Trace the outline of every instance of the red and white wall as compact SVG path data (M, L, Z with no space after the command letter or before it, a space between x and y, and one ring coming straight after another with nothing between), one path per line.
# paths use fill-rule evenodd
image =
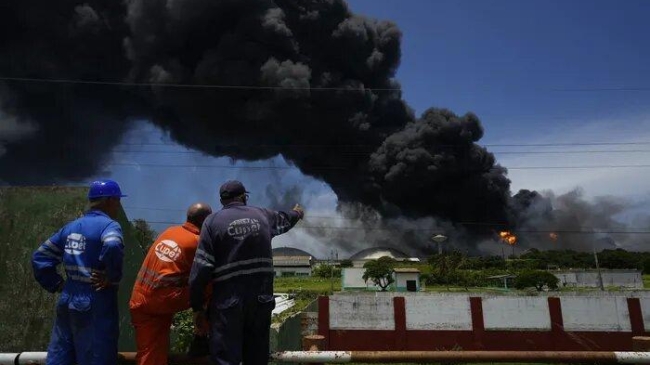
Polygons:
M319 298L319 334L326 336L326 345L329 350L447 350L455 349L472 350L590 350L616 351L632 350L632 336L647 335L646 329L650 329L650 294L640 293L611 295L607 293L586 295L538 296L499 296L491 295L473 296L464 294L390 293L371 294L342 294Z

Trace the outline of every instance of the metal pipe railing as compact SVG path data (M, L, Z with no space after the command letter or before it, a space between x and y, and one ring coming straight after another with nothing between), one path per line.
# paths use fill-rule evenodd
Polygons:
M529 363L583 363L588 362L628 364L650 364L650 352L619 352L567 351L285 351L270 354L270 361L294 363L400 363L408 362L413 363L429 363L433 362L456 363L510 362ZM24 352L22 353L0 354L0 365L40 365L45 363L47 352ZM169 361L169 365L200 365L209 363L207 358L190 358L185 355L179 355L171 354ZM135 353L131 352L119 353L120 363L135 363Z

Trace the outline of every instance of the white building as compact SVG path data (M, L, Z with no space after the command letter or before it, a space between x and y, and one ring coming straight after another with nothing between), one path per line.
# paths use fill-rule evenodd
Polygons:
M315 261L312 255L302 250L289 247L281 247L273 249L273 260L275 276L277 277L286 276L310 276L314 262Z
M389 291L420 291L421 289L419 277L420 275L420 270L413 268L394 268L392 274L394 281L387 289ZM342 290L362 290L379 291L382 289L370 281L366 282L362 279L365 272L365 268L353 267L351 268L342 268Z
M312 256L273 256L274 271L276 277L287 276L310 276L312 271Z
M393 290L398 291L411 291L415 292L420 290L420 270L413 268L394 268L393 273L394 283L391 285L394 287Z

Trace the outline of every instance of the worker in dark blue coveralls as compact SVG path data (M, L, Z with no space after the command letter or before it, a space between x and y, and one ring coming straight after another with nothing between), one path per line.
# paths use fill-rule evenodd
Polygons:
M56 308L56 317L47 354L46 365L115 365L117 361L117 345L119 334L117 293L119 283L122 277L123 253L123 238L121 226L115 220L121 208L120 198L124 197L118 184L111 180L102 180L91 183L88 195L90 209L80 218L69 223L42 244L33 254L32 263L35 278L44 289L52 293L61 292ZM66 279L57 273L57 267L60 263L64 267Z
M189 280L191 305L194 312L195 329L199 333L209 333L211 362L220 365L246 365L267 364L269 359L269 335L272 311L275 306L273 291L274 275L271 242L272 238L290 230L304 215L302 208L297 204L289 213L247 206L248 193L240 181L228 181L220 187L220 196L223 209L208 216L203 225ZM212 293L206 314L204 306L204 291L209 282L213 283Z

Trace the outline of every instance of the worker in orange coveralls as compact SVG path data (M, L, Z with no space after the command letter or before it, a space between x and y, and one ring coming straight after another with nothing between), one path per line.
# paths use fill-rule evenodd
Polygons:
M137 277L129 304L133 326L136 332L137 352L136 360L138 365L167 365L170 340L170 330L174 314L190 308L188 279L198 244L200 229L206 217L213 212L208 204L198 203L191 206L187 212L187 220L183 225L170 227L160 234L149 250ZM207 337L200 342L205 342L207 348Z

